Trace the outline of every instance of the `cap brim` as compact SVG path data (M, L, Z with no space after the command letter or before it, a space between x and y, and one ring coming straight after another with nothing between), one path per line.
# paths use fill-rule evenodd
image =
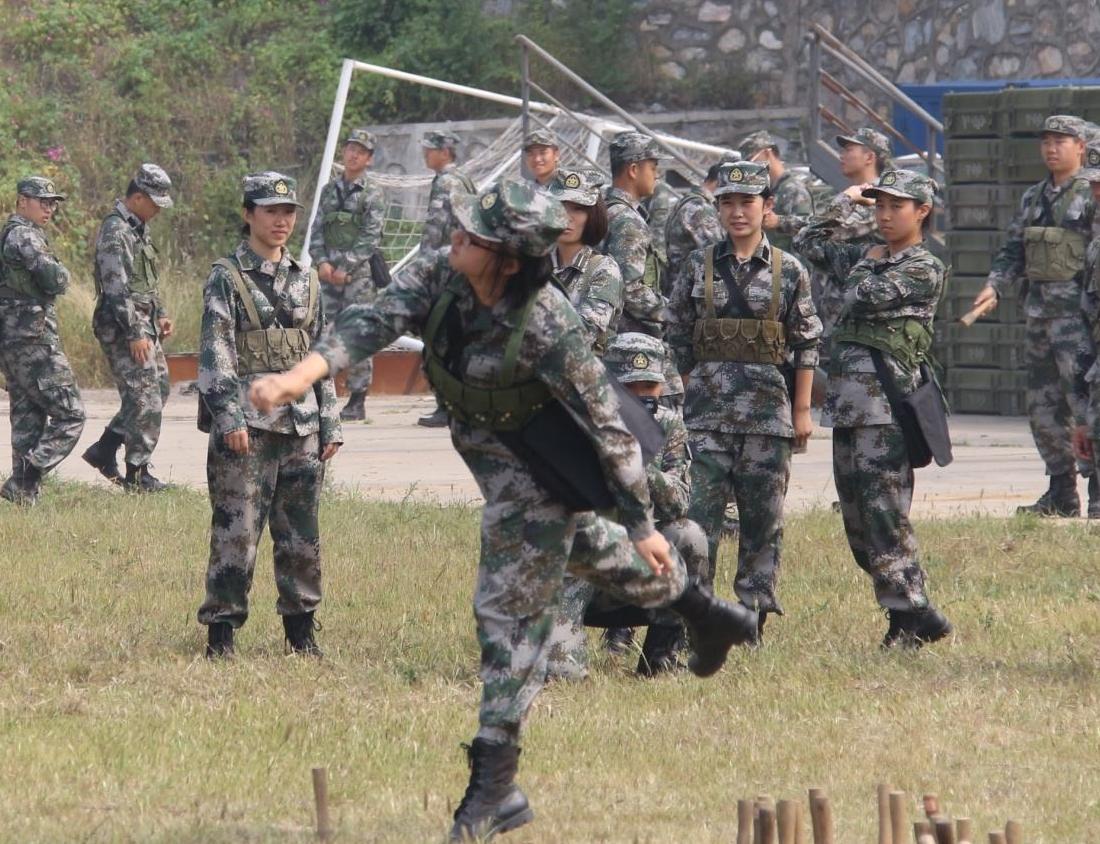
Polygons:
M761 187L743 186L724 186L715 190L712 193L716 198L723 195L733 194L754 195L760 195L764 193L767 188L762 186Z
M374 152L374 145L369 145L360 140L351 138L347 138L344 143L345 145L353 143L360 146L364 149L369 152Z
M284 197L270 197L266 198L252 200L253 204L257 206L291 205L300 208L305 208L302 204L294 200Z
M34 198L43 199L51 199L61 201L66 201L67 197L61 194L51 193L53 194L45 194L39 195Z
M1082 168L1078 173L1078 177L1086 180L1090 182L1100 182L1100 168Z
M469 233L484 240L496 243L503 243L502 239L498 237L487 227L482 218L478 197L472 194L456 193L452 197L452 212L462 228Z
M868 146L865 143L851 136L839 135L835 137L835 141L838 146L844 147L849 145Z
M576 190L567 188L565 189L551 191L551 195L560 202L568 202L587 207L592 207L598 202L599 196L599 190L589 191Z
M174 205L174 201L169 194L157 194L147 193L152 202L159 207L163 209L170 208Z
M665 383L664 375L647 371L638 371L634 370L620 375L615 375L618 381L624 384L634 382Z
M874 199L880 194L906 199L910 199L924 204L930 202L924 198L912 194L896 188L873 186L862 191L861 195L866 198Z

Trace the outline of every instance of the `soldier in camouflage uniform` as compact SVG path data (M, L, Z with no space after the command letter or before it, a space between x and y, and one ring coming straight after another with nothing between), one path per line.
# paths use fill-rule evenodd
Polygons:
M374 135L363 127L350 132L343 149L344 173L324 186L310 236L309 254L321 280L326 312L332 320L349 305L371 301L377 292L370 268L370 259L381 247L385 208L385 198L382 189L367 177L367 170L372 163L376 140ZM365 418L364 399L369 392L373 372L372 361L366 358L347 374L347 383L350 394L340 418L359 422Z
M667 274L668 260L666 249L665 235L670 215L679 198L677 191L671 187L664 177L659 177L654 187L653 193L641 202L639 208L649 227L651 240L656 252L662 275Z
M841 171L853 183L830 202L819 218L828 221L833 241L843 241L855 246L865 247L883 243L875 225L873 202L862 195L863 191L870 187L889 163L890 150L887 136L868 128L862 128L849 136L838 136L836 140L841 150ZM814 301L823 326L823 352L828 355L828 340L845 304L843 283L844 277L819 254L800 251L796 241L792 246L804 262L814 270L813 279Z
M231 655L235 630L245 623L258 546L265 524L270 524L279 612L291 651L320 656L314 636L314 614L322 598L318 509L326 463L339 450L342 436L333 381L325 378L290 405L259 412L248 400L248 387L264 374L286 370L307 353L325 329L325 313L316 273L302 268L285 248L295 225L298 208L295 179L269 171L245 176L243 188L244 217L249 231L233 253L215 263L204 289L198 386L201 394L200 430L208 431L207 478L212 510L210 553L206 577L206 596L198 612L198 623L208 626L207 657Z
M739 148L744 159L765 164L768 168L772 192L775 202L773 211L765 217L764 228L768 235L770 243L786 252L790 252L793 238L809 221L814 212L813 200L804 182L786 167L781 157L779 140L764 129L751 134L741 141Z
M1100 359L1095 359L1086 375L1089 391L1089 403L1086 424L1078 427L1076 434L1079 455L1092 464L1093 470L1089 483L1088 519L1100 518L1100 497L1094 495L1094 487L1100 474ZM1100 347L1100 237L1096 237L1100 222L1100 215L1094 215L1093 226L1093 237L1087 249L1085 267L1085 287L1082 298L1082 308L1089 326L1094 348ZM1087 145L1085 164L1079 175L1089 182L1094 206L1100 202L1100 134Z
M616 334L623 307L623 285L618 265L610 258L595 251L607 232L607 211L600 190L603 180L602 174L590 171L560 171L550 186L550 194L563 203L569 218L569 225L558 239L555 249L550 254L555 278L565 291L587 329L594 352L601 357Z
M173 325L158 294L158 257L147 226L162 208L172 207L170 178L161 167L144 163L129 184L125 198L118 201L102 223L96 242L95 271L97 301L93 316L93 330L109 363L122 404L97 441L85 451L82 458L109 480L135 492L158 492L168 487L149 472L149 463L160 437L163 408L170 393L167 365L161 341L172 334ZM125 444L126 478L119 475L115 453Z
M457 224L452 211L452 196L457 193L475 194L476 187L470 178L457 167L456 162L459 139L454 133L436 131L426 134L421 141L426 166L436 173L431 185L424 228L419 248L422 253L438 250L449 245L451 233ZM439 404L431 414L424 415L417 420L418 425L426 427L444 427L448 424L445 410Z
M677 202L671 210L664 235L668 272L662 280L662 292L667 296L671 288L672 282L678 273L683 262L691 252L719 242L726 236L719 219L713 192L717 185L718 173L723 162L719 162L709 168L701 186L692 186Z
M1080 501L1076 486L1077 466L1072 446L1073 427L1086 425L1088 389L1083 377L1096 357L1080 302L1084 286L1084 258L1092 233L1094 209L1088 181L1078 173L1085 149L1083 121L1072 115L1055 115L1046 119L1040 145L1050 176L1025 192L1009 229L1006 243L994 258L986 286L974 302L981 305L1023 281L1027 287L1025 306L1028 374L1028 415L1033 437L1050 477L1048 490L1033 504L1017 510L1045 516L1080 516ZM1080 471L1090 476L1090 502L1100 506L1100 491L1090 466L1083 464Z
M478 735L470 747L471 781L455 814L452 841L506 831L529 821L533 813L515 782L521 725L546 676L546 647L566 567L622 600L642 607L669 607L686 620L696 650L690 666L700 676L718 671L730 647L755 633L755 615L718 601L688 582L683 563L655 530L640 448L620 417L619 404L602 363L590 350L588 332L563 293L550 280L549 252L569 221L561 203L528 183L506 180L488 187L477 197L456 197L454 209L464 231L453 234L451 250L407 266L372 304L353 307L341 315L332 333L298 367L253 386L252 401L262 408L298 396L316 379L368 356L409 330L424 336L429 378L450 409L452 441L478 482L484 501L479 570L474 606L482 652L481 673L484 686ZM550 402L561 402L597 452L622 525L598 519L598 530L577 534L575 514L542 487L508 442ZM579 542L596 545L576 551Z
M18 182L16 210L0 230L0 366L8 390L12 448L12 473L0 490L0 497L18 504L31 505L38 499L42 477L62 461L76 445L85 421L84 409L70 364L62 349L54 300L69 287L70 273L53 254L43 229L64 197L56 191L52 180L34 175Z
M604 359L609 371L650 409L666 436L664 448L645 469L657 529L679 553L690 577L710 582L707 538L699 525L687 518L690 495L689 477L691 461L687 430L680 412L658 403L664 381L665 349L661 341L638 332L616 335ZM598 591L590 582L567 579L562 595L559 613L548 643L548 679L581 679L587 675L588 652L585 625L645 624L649 626L636 671L647 678L677 669L677 651L682 635L682 625L667 613L622 606Z
M875 367L877 356L903 396L913 392L921 382L920 366L931 348L933 317L944 288L946 267L923 245L937 189L935 181L915 171L887 170L865 195L876 201L876 218L887 245L866 247L835 239L836 221L825 219L810 223L796 239L796 247L825 255L844 280L845 305L836 329L821 425L833 428L833 471L848 541L856 562L871 576L878 602L890 619L883 647L916 647L948 636L952 625L928 600L914 532L909 518L914 478L902 429L897 423Z
M699 523L708 537L711 571L715 571L724 510L729 499L735 496L740 517L738 564L734 588L743 605L759 610L761 630L768 614L783 614L775 590L780 562L783 525L783 507L789 479L792 444L803 445L811 433L810 392L821 327L813 306L807 271L796 258L772 246L762 229L764 215L773 207L767 168L762 164L738 162L722 166L715 194L727 237L717 244L691 253L675 280L669 302L669 338L681 372L688 376L685 415L693 454L689 518ZM794 405L783 369L793 360Z
M560 161L559 139L552 130L538 128L528 132L524 139L522 148L526 172L530 181L540 187L548 187L557 173Z

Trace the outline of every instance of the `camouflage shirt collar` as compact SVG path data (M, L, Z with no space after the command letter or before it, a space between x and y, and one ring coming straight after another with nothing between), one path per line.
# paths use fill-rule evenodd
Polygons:
M457 169L457 165L455 161L451 161L444 166L439 172L442 175L451 173Z
M642 202L626 191L615 186L611 186L608 191L607 195L609 199L613 197L620 199L628 204L632 209L637 210Z
M249 245L248 240L242 240L235 253L236 260L242 271L256 270L265 275L275 277L280 270L296 269L300 267L284 246L282 259L277 263L265 259L258 255Z
M339 180L342 185L353 188L355 187L364 188L366 184L367 176L367 170L364 170L356 179L349 181L342 175L341 175Z
M874 261L875 264L900 264L919 254L921 254L927 251L924 241L921 241L899 252L891 254L889 251L885 257Z
M700 185L693 185L688 192L690 195L697 196L701 198L708 203L715 203L715 198L712 193Z
M122 199L116 200L115 210L119 216L140 234L144 234L145 228L145 223L128 209Z
M37 230L41 230L40 226L29 219L18 213L13 213L8 219L8 226L26 226Z
M551 250L551 259L554 272L558 273L569 270L576 270L578 274L583 274L586 270L594 251L592 247L584 245L576 254L571 262L567 265L561 266L557 248Z
M757 261L766 266L771 266L772 248L766 234L762 234L761 240L749 261ZM735 259L732 240L728 235L715 248L715 260L726 258Z

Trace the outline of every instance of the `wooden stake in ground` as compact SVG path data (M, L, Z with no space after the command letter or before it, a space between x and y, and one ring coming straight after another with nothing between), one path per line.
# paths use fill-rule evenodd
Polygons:
M805 844L804 816L801 803L796 801L795 806L795 823L794 844Z
M1010 819L1006 824L1004 836L1006 844L1023 844L1023 832L1021 823Z
M937 816L935 823L935 831L937 844L956 844L955 831L954 825L950 819L942 816Z
M878 819L878 844L894 844L893 831L890 812L890 791L889 786L880 783L877 787Z
M791 800L781 799L777 805L777 831L779 844L796 844L797 814L798 804Z
M759 814L760 844L776 844L776 817L775 810L770 806L761 804Z
M312 772L312 778L316 812L317 837L322 840L328 840L331 836L332 830L329 812L327 782L327 770L323 767L313 767Z
M753 837L754 833L753 826L753 801L745 799L740 799L737 804L738 808L738 821L737 844L753 844Z
M889 805L892 833L893 844L904 844L907 834L907 824L906 793L902 791L892 791L889 796Z
M926 821L918 821L913 824L913 836L916 844L936 844L935 837L933 833L931 824Z
M1004 833L1000 831L991 831L988 835L988 844L1006 844L1006 841Z
M810 807L814 838L814 844L834 844L832 815L829 800L821 789L811 789L811 803Z
M972 821L968 818L956 818L956 835L958 844L974 844L973 840Z

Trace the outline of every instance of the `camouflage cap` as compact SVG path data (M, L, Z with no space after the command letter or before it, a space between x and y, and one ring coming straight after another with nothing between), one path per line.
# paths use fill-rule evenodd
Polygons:
M559 148L559 140L556 134L551 130L539 128L529 131L524 137L522 148L525 150L533 146L545 146L555 148Z
M740 161L725 165L719 169L717 185L712 193L716 197L726 194L736 193L752 195L759 195L770 189L770 181L769 170L766 164L756 162Z
M866 146L882 157L889 158L891 154L890 142L886 135L868 127L862 127L851 135L836 135L836 143L840 146L857 145Z
M608 346L603 359L607 368L621 383L638 382L664 383L665 349L661 340L638 332L619 333Z
M160 208L171 208L174 202L169 193L172 186L171 181L166 172L156 164L146 163L141 165L133 181L140 191L144 193Z
M549 187L551 194L557 199L563 202L571 202L579 205L591 207L596 204L600 196L600 188L606 182L602 173L590 170L559 170Z
M740 141L738 145L741 157L747 159L762 151L771 148L775 148L778 152L780 145L779 140L766 130L760 130L750 134Z
M663 152L659 145L652 137L636 131L625 131L617 134L612 138L609 147L609 155L612 168L621 163L628 163L649 160L665 160L672 157Z
M912 170L896 169L890 169L882 173L875 185L864 190L861 195L870 198L874 198L880 194L913 199L923 204L933 204L935 196L938 191L938 186L935 180L924 174Z
M246 175L243 182L243 199L258 206L290 204L302 207L297 199L295 179L275 171L264 171Z
M355 143L361 146L367 150L373 152L376 145L376 136L365 128L353 128L345 140L345 144L350 143Z
M419 144L426 149L445 150L455 151L461 142L455 134L445 131L433 131L425 134Z
M509 251L525 256L540 257L547 255L553 247L559 235L568 227L569 220L562 203L542 189L525 182L503 178L477 195L455 194L452 198L454 215L464 230L486 241L503 244Z
M1086 149L1085 161L1083 168L1079 171L1078 176L1092 182L1100 182L1100 137L1089 143Z
M29 176L20 180L17 184L17 194L38 199L54 199L63 201L67 198L63 195L57 192L54 182L49 178L41 176Z
M1051 133L1065 135L1084 140L1086 139L1086 122L1079 117L1071 115L1051 115L1045 119L1041 133Z

